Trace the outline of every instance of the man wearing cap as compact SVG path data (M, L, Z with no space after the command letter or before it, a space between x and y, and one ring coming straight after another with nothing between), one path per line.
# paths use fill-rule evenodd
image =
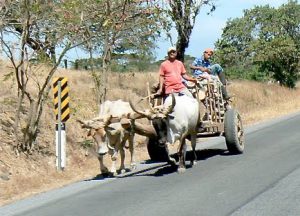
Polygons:
M192 64L191 63L190 67L193 71L193 75L196 77L202 77L207 78L208 74L213 75L217 75L223 85L222 88L223 96L225 100L229 100L231 98L230 97L226 89L226 80L225 75L223 71L223 68L218 64L211 64L210 59L213 54L214 50L210 48L206 48L203 53L203 54L200 58L196 58Z
M186 73L186 71L184 66L182 62L176 59L177 55L177 51L175 47L170 47L168 50L168 59L161 63L159 71L159 88L157 92L158 95L161 95L164 91L164 94L168 95L173 92L175 93L179 93L184 94L188 96L193 97L191 93L185 86L182 81L184 79L193 82L197 82L197 79L189 77Z

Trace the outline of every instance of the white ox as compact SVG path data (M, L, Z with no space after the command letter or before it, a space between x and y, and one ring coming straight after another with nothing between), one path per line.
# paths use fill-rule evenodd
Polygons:
M174 144L178 139L180 143L178 150L179 162L178 168L178 172L180 173L185 171L185 165L186 143L186 138L190 136L193 153L191 160L191 165L195 164L197 159L195 150L196 146L197 127L199 122L199 103L197 99L184 95L173 95L171 96L167 97L162 108L154 108L150 110L144 111L140 111L136 110L131 102L130 104L133 110L149 119L153 120L153 124L161 124L159 128L164 128L160 131L156 131L158 135L159 143L165 143L166 140L169 144ZM175 163L175 160L170 158L170 155L168 160L172 163ZM165 124L165 128L161 127Z
M133 111L128 103L121 100L115 101L106 101L100 105L100 110L99 117L86 121L82 121L78 120L81 124L83 129L84 128L90 129L88 135L91 135L94 139L97 145L97 153L100 166L100 170L102 174L109 173L113 175L117 175L116 164L118 153L120 153L121 158L120 163L120 167L119 171L124 174L125 170L125 153L124 148L129 146L129 150L131 155L130 169L135 169L136 165L134 157L134 133L132 129L130 124L126 121L122 124L122 118L127 119L129 115L133 113ZM112 161L110 170L105 166L103 161L104 157L109 152ZM125 145L128 140L129 145ZM115 120L117 122L112 122Z

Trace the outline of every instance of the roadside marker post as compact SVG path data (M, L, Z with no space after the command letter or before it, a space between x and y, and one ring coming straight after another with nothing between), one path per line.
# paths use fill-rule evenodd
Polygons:
M66 166L66 137L65 128L66 130L65 122L69 119L70 115L69 104L69 98L68 94L69 90L66 77L58 77L53 79L53 87L54 101L56 120L57 121L56 126L56 140L55 138L56 146L56 164L57 170L63 170Z

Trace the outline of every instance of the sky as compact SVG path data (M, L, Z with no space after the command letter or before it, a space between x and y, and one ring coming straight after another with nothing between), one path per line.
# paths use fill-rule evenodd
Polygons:
M222 30L225 26L228 19L233 18L242 17L244 9L250 9L257 5L264 5L269 4L270 6L277 7L288 2L288 0L216 0L216 4L217 8L211 15L207 15L209 8L202 8L199 15L197 17L196 21L191 37L190 41L189 46L186 50L186 54L196 57L199 57L202 53L204 49L208 47L213 48L216 41L221 38ZM167 50L172 44L167 40L162 40L162 39L158 41L157 47L159 47L155 50L156 60L164 59L166 55ZM66 58L70 61L80 58L89 58L89 55L78 48L77 48L70 51L66 54ZM175 28L172 32L173 40L174 44L176 41L176 32Z
M277 7L288 2L288 0L217 0L216 4L217 8L211 15L207 15L208 8L202 8L197 18L191 37L190 41L189 46L186 51L186 54L196 57L199 57L202 53L204 49L208 47L213 48L216 41L221 38L222 30L225 26L226 22L229 18L233 18L242 17L244 9L250 9L257 5L264 5L268 4L273 7ZM163 59L166 54L167 49L171 46L171 43L168 41L159 40L158 47L155 52L156 52L157 60ZM173 32L176 38L176 31Z

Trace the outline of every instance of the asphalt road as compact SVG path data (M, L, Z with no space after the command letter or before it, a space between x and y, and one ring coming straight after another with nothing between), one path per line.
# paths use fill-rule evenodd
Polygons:
M150 216L183 215L216 216L221 215L248 216L287 216L300 216L300 113L247 128L245 153L241 155L229 155L226 149L224 138L214 138L207 142L198 144L199 149L197 153L199 161L194 167L189 167L184 174L179 174L172 168L164 163L151 164L147 162L139 165L139 171L122 177L105 179L99 178L91 179L68 186L62 189L49 192L0 208L0 215L45 216L61 215L66 216L124 216L141 215Z

